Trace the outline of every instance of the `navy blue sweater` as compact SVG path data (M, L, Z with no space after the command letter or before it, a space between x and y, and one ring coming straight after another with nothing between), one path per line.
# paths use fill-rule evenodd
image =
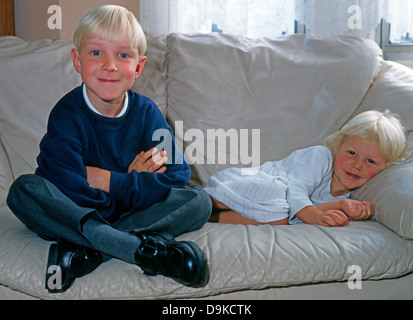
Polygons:
M45 178L55 185L79 206L96 209L104 218L115 219L121 212L138 211L145 209L165 197L171 188L184 186L190 178L190 170L179 149L168 150L168 159L167 170L164 174L158 173L138 172L127 173L128 167L139 152L149 150L153 147L159 145L160 141L153 141L152 135L158 129L167 129L172 139L172 146L175 146L175 140L170 127L153 101L130 90L129 95L129 104L127 112L119 118L110 118L99 115L88 108L83 96L82 87L78 87L62 98L53 109L50 114L46 133L40 144L40 153L37 159L38 165L36 174ZM110 193L92 188L88 185L85 166L92 166L111 171ZM172 161L175 157L175 152L179 152L177 164Z

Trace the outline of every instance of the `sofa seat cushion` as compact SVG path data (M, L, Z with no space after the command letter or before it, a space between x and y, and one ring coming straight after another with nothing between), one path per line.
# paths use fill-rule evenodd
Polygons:
M255 290L273 287L282 287L338 281L344 281L343 286L347 287L346 281L355 275L355 269L364 280L374 280L399 277L413 272L413 242L403 239L377 222L351 222L349 226L341 228L326 228L302 224L281 227L228 225L208 223L202 229L179 237L178 240L194 240L206 254L210 269L210 280L205 288L191 288L183 286L170 279L160 276L152 277L144 276L139 267L114 259L108 261L100 266L92 273L77 280L69 290L60 294L49 294L45 289L44 283L48 250L50 243L38 237L17 220L5 207L0 212L0 284L33 297L49 299L168 299L204 297L248 289ZM348 268L355 265L357 269Z

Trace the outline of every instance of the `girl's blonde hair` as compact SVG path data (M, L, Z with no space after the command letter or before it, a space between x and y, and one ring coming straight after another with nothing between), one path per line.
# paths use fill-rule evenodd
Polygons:
M74 43L77 49L80 50L81 42L85 39L89 38L93 36L98 36L107 40L117 42L123 40L125 36L128 36L131 47L139 50L139 55L143 56L147 49L147 43L145 35L135 16L130 11L123 7L114 5L104 5L96 8L92 10L83 17L76 28L74 35Z
M324 145L335 155L347 136L357 136L363 138L371 139L373 143L378 143L379 145L381 154L386 160L386 167L390 166L403 161L409 156L406 134L407 130L396 115L392 114L387 110L383 112L373 110L362 113L352 119L340 130L334 134L327 137L324 141Z

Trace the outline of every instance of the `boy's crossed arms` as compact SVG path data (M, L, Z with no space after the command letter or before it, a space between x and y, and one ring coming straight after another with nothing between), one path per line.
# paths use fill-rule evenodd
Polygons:
M168 161L167 154L165 150L158 151L156 147L155 147L145 152L143 151L138 154L132 162L128 168L128 173L130 173L134 170L139 173L141 172L160 173L165 173L167 168L163 165ZM87 177L87 181L90 187L104 191L109 193L110 189L111 171L102 169L97 167L86 166Z

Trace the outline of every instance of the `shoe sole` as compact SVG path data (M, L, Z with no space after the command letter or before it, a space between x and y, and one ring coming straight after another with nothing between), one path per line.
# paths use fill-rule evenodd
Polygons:
M194 280L190 284L174 279L176 281L186 286L197 288L206 286L209 281L209 270L207 260L203 251L199 248L197 244L189 241L184 241L184 243L188 245L192 250L195 256L197 261L199 262L198 267ZM144 275L151 277L159 275L145 271L144 270ZM174 240L171 237L170 240Z
M194 281L189 286L197 288L198 287L202 287L206 286L209 281L209 270L207 260L204 253L199 247L198 245L192 242L186 242L188 241L184 242L189 245L193 251L197 258L197 261L202 262L197 270Z
M49 288L48 283L49 285L49 281L52 276L55 276L58 271L59 270L53 270L54 272L53 274L51 270L48 269L52 266L57 266L59 247L58 249L58 244L52 243L49 249L49 253L48 257L46 275L45 288L51 293L59 293L63 292L67 289L65 288L60 288L57 286L54 288Z

